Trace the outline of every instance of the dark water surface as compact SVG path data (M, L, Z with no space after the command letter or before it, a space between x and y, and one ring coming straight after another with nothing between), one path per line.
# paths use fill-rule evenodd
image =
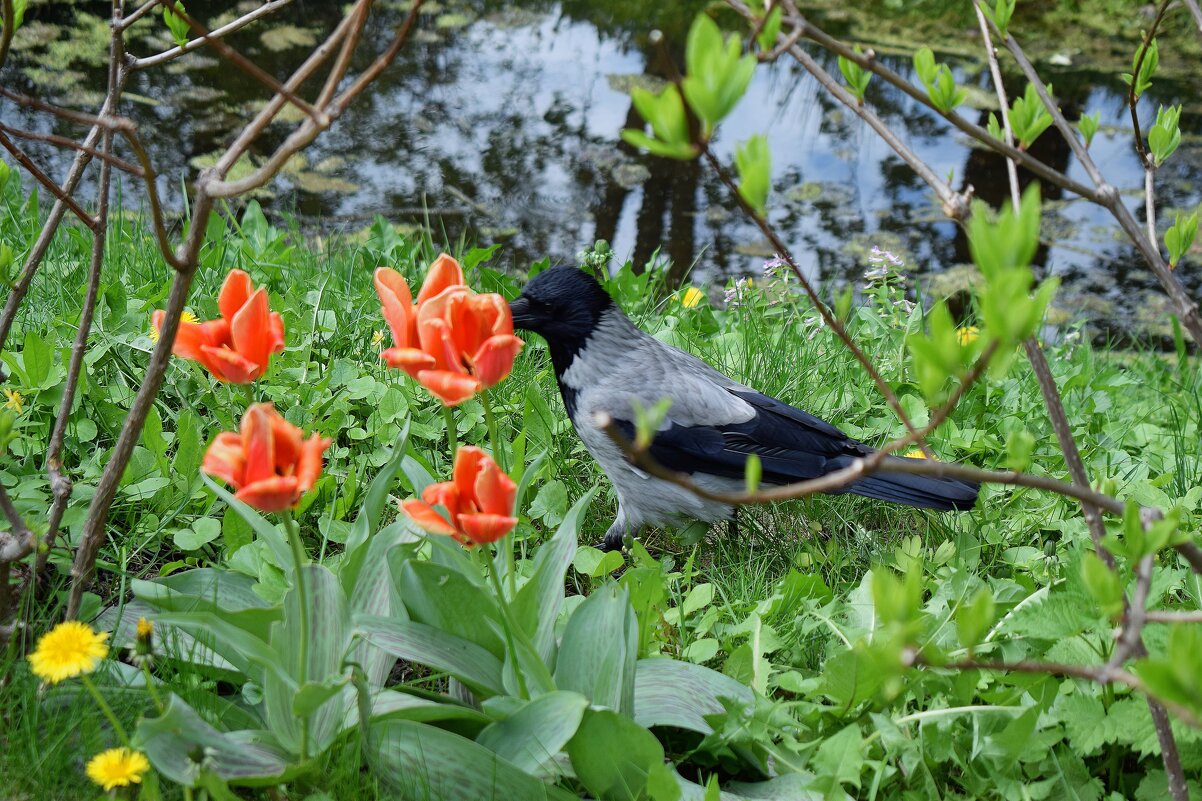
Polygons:
M359 231L378 213L401 224L419 224L427 212L436 229L503 246L503 259L519 267L546 256L565 262L599 238L610 241L618 258L646 264L658 249L678 275L695 265L694 282L719 282L731 275L757 272L772 252L705 166L644 157L619 141L619 130L639 123L628 94L630 85L652 85L663 71L660 55L646 44L646 31L659 25L678 52L696 3L524 3L495 8L490 4L431 4L414 41L390 70L272 187L265 206L298 215L306 227L325 233ZM828 279L857 280L867 267L867 253L876 245L904 258L906 274L939 274L951 284L968 258L962 234L942 216L929 191L857 117L831 99L795 62L783 60L758 70L747 95L721 130L714 149L729 161L736 143L758 132L768 135L773 157L772 219L807 271ZM194 174L266 92L234 68L202 52L134 77L126 113L138 120L162 175L161 190L179 208L179 174ZM1165 330L1166 318L1156 281L1104 211L1045 186L1048 212L1043 233L1057 243L1041 254L1046 270L1063 278L1059 306L1106 321L1101 330ZM103 84L104 25L84 11L96 4L31 7L5 84L89 108ZM1142 218L1142 172L1132 145L1123 84L1113 75L1075 64L1071 50L1042 68L1070 119L1100 111L1103 125L1091 148L1094 159ZM867 100L935 170L997 205L1007 196L1004 167L920 105L875 80ZM1177 209L1191 209L1202 200L1202 68L1198 75L1158 80L1143 113L1154 118L1156 103L1184 103L1182 147L1157 176L1161 231ZM339 4L307 0L230 41L280 77L339 19ZM993 91L982 64L954 61L959 79L977 88L965 113L984 124ZM1040 158L1086 184L1087 176L1051 130L1032 148ZM365 55L384 47L403 8L385 3L368 36ZM20 127L71 133L71 128L4 103L0 114ZM153 20L130 48L141 56L168 47L161 23ZM230 2L188 6L213 27L239 8ZM56 175L67 158L50 150L30 146ZM1187 285L1199 289L1198 257L1182 267ZM276 124L259 152L282 141L288 126ZM881 55L885 62L909 75L908 58ZM818 55L827 69L838 76L835 60Z

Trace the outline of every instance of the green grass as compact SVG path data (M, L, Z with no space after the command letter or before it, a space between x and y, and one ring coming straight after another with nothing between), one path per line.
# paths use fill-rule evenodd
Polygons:
M870 570L921 562L934 642L955 631L950 615L980 586L990 586L1004 610L1038 589L1074 585L1077 555L1089 539L1075 502L1031 490L990 486L972 514L935 515L852 497L819 497L742 511L737 538L723 524L701 534L653 530L644 542L668 578L672 605L699 586L711 585L713 601L658 630L655 648L675 655L702 639L717 642L707 664L749 681L749 620L761 621L772 633L762 643L774 716L765 737L816 743L854 723L879 742L862 780L876 797L1015 797L998 782L1045 782L1063 797L1113 791L1137 798L1156 782L1158 760L1122 731L1103 749L1073 746L1088 734L1063 707L1074 688L1019 679L976 684L928 672L910 673L842 706L831 703L824 672L855 632L870 595L863 578ZM242 267L270 288L272 307L284 315L288 346L255 389L298 425L334 438L324 477L300 512L310 551L333 559L361 494L385 457L406 415L412 418L414 453L438 477L449 474L441 413L425 391L379 362L372 333L385 330L370 280L375 265L396 265L415 285L436 251L429 238L405 239L381 221L360 237L326 239L320 246L270 225L253 208L240 223L215 221L189 307L203 320L215 316L215 293L229 267ZM209 565L254 572L249 532L197 479L198 455L217 432L234 428L246 400L190 363L175 359L113 509L90 613L128 598L129 581ZM904 431L855 361L798 294L779 279L759 279L740 305L686 308L667 290L626 270L610 286L624 307L649 331L710 361L734 377L836 423L849 433L878 445ZM1124 497L1164 507L1184 501L1189 529L1195 532L1201 475L1202 385L1195 362L1172 354L1109 351L1065 329L1045 346L1090 473ZM141 220L131 217L113 229L87 369L67 441L66 462L77 485L46 585L21 601L33 635L57 616L86 506L149 356L149 313L164 304L169 278ZM60 233L24 307L3 358L26 402L0 478L27 519L39 526L50 497L42 462L79 310L88 243L77 229ZM604 477L570 429L543 344L533 339L494 398L504 437L526 457L548 453L523 508L519 537L533 546L560 520L569 503L594 486L605 487L581 533L582 545L599 541L616 509ZM19 653L30 643L17 639L0 666L8 681L0 698L0 773L7 798L89 798L81 765L113 739L89 703L70 688L39 695ZM973 389L931 441L939 458L1001 469L1011 433L1025 428L1037 441L1030 471L1062 478L1065 471L1034 379L1022 358ZM868 289L848 325L915 416L926 412L907 371L904 335L921 327L921 310L906 307L897 288ZM954 715L897 737L872 715L897 720L932 708L1035 703L1044 716L1030 725L1040 753L985 714ZM299 787L335 798L373 797L378 792L353 743L337 748ZM452 243L475 287L514 296L523 278L512 270L493 270L505 255ZM11 185L0 208L0 234L19 255L35 236L36 209L21 205ZM1168 559L1156 601L1197 608L1198 584ZM201 688L237 699L236 690L163 665L157 675L181 696ZM471 401L460 409L460 441L487 442L482 407ZM1069 659L1104 641L1087 630L1037 652ZM114 691L122 718L150 713L140 694ZM1202 746L1187 734L1182 747L1192 779L1202 764ZM1038 637L1019 633L1005 655L1020 658ZM577 575L571 591L585 591L596 582Z

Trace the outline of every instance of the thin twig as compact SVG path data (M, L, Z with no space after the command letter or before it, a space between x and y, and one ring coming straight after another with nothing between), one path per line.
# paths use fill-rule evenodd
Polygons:
M161 0L148 0L128 15L124 16L119 26L120 30L123 32L160 4Z
M1128 104L1133 126L1134 142L1142 164L1147 167L1150 161L1149 153L1144 145L1138 113L1138 77L1151 43L1172 0L1163 0L1152 23L1145 33L1134 62L1128 92Z
M1149 622L1173 624L1186 623L1202 623L1202 610L1183 611L1161 610L1150 610L1145 613L1145 620Z
M21 139L45 142L57 146L85 153L94 158L98 158L108 162L119 169L139 178L144 178L144 172L140 167L118 157L72 139L54 134L49 134L19 129L0 122L0 131Z
M985 16L980 5L980 0L974 0L973 4L980 28L988 63L998 100L1004 135L1004 141L1009 146L1013 146L1013 134L1009 119L1009 104L994 47ZM1013 210L1017 213L1020 207L1021 195L1015 159L1007 157L1006 162Z
M4 147L24 169L66 206L88 229L95 229L96 220L88 214L71 195L67 193L34 163L27 154L2 132L0 132L0 146Z
M236 31L257 20L290 4L295 0L271 0L244 15L210 32L205 36L190 40L186 44L149 56L133 59L127 64L130 70L137 71L169 62ZM144 9L160 1L152 0L134 14L140 14ZM133 14L128 19L126 26L135 19Z

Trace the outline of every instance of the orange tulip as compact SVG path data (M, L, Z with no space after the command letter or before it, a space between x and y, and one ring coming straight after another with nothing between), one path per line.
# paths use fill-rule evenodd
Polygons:
M465 284L461 267L453 258L443 253L429 270L416 304L411 304L410 290L401 275L388 267L376 270L375 285L383 306L383 312L393 334L395 347L385 350L382 356L390 365L404 370L448 406L457 405L507 377L523 342L513 334L512 318L506 301L498 294L474 294Z
M220 381L239 384L249 383L264 375L270 356L284 350L284 327L280 315L269 310L266 288L254 289L250 276L242 270L234 269L228 274L218 296L220 319L199 323L181 321L172 348L174 354L200 363ZM156 331L161 330L164 312L157 309L152 316L152 323Z
M513 516L516 491L516 485L481 448L464 446L458 449L453 470L453 481L431 484L422 492L422 500L410 499L402 502L402 507L416 525L428 532L450 536L467 546L494 542L510 532L517 525L517 518ZM435 509L435 505L442 505L450 515L448 520Z
M224 432L219 434L206 451L201 469L212 476L222 479L236 490L235 497L260 511L276 512L295 507L305 492L313 487L323 468L323 454L332 442L316 433L304 440L302 431L278 414L270 402L251 405L243 418L240 433Z

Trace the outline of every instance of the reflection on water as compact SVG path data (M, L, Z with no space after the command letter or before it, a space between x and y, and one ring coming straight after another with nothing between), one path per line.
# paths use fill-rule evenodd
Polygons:
M598 238L610 241L618 256L645 265L657 250L682 274L691 267L699 282L757 270L772 254L756 230L743 220L715 176L698 164L643 157L618 139L620 128L640 125L628 88L658 82L658 57L646 50L644 31L660 25L678 51L695 3L669 3L656 12L637 7L626 19L618 15L628 3L526 3L504 9L439 5L424 16L416 44L272 189L271 205L323 230L358 231L378 213L400 223L420 223L427 214L438 231L504 244L505 259L520 267L545 256L565 262ZM721 130L714 149L729 161L736 141L764 132L771 142L774 176L772 216L805 269L828 279L858 278L874 244L903 256L909 272L950 274L968 258L963 236L941 213L924 186L857 117L830 99L795 63L783 60L758 71L744 100ZM231 127L265 93L233 68L203 55L134 78L127 112L142 122L161 173L169 176L196 166L227 140ZM1062 302L1115 321L1163 315L1155 280L1103 211L1045 186L1049 212L1044 231L1058 243L1041 254L1045 267L1063 278ZM867 100L935 170L997 205L1007 197L1003 162L977 150L916 102L873 81ZM1139 209L1142 175L1133 150L1121 86L1090 72L1048 68L1067 116L1099 110L1103 127L1091 149L1101 169ZM102 64L69 56L47 87L46 50L78 25L73 6L31 8L17 67L5 75L19 90L43 92L82 104L96 100L80 88L102 85ZM337 18L337 4L297 2L280 20L291 26L263 38L263 28L242 32L231 42L281 76ZM1202 143L1189 136L1158 178L1162 226L1177 209L1198 204ZM1182 129L1198 132L1198 86L1159 80L1148 102L1187 102ZM1041 160L1088 183L1066 146L1048 132L1032 148ZM369 37L379 50L403 10L388 4ZM960 76L984 90L973 94L986 106L992 89L978 65L964 64ZM2 112L26 128L71 130L7 106ZM132 45L141 54L167 46L160 30ZM178 183L164 178L161 190L180 204ZM63 156L32 147L46 162L62 167ZM279 144L288 128L275 126L264 146ZM908 74L908 61L883 57L896 69ZM238 7L217 3L210 20ZM838 75L833 59L822 58L827 69ZM1197 290L1197 269L1185 281Z

